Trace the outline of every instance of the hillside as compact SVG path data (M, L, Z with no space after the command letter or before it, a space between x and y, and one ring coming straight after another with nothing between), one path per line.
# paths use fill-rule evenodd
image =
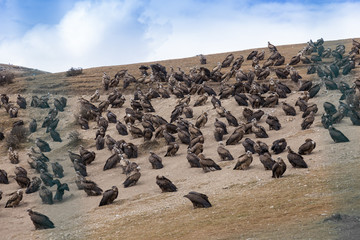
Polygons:
M215 117L226 123L226 119L218 115L209 98L204 106L193 107L199 95L191 95L190 105L194 112L194 118L185 120L193 122L204 112L208 112L208 121L201 131L205 139L204 154L218 163L223 170L206 173L200 168L190 168L186 158L188 145L182 144L174 157L164 157L167 147L165 140L161 138L145 142L143 138L134 139L131 135L123 136L119 135L114 124L110 123L106 133L115 139L133 143L138 146L139 156L133 160L141 167L141 178L135 186L123 189L122 184L126 177L119 166L106 171L101 170L106 161L112 154L108 149L96 150L94 138L98 127L95 121L90 121L90 130L83 130L77 125L75 115L79 109L79 96L88 99L99 88L101 97L97 103L106 100L112 90L106 91L101 87L102 76L105 71L112 78L118 71L125 69L136 78L140 77L139 66L153 63L141 63L129 65L100 67L83 70L83 74L75 77L66 77L66 73L44 73L17 75L13 84L0 88L0 93L7 93L15 105L18 92L28 101L28 109L20 109L18 118L10 118L4 108L0 108L1 129L5 134L10 131L13 122L22 118L27 128L32 117L38 121L38 130L30 135L19 150L19 165L27 169L29 178L40 175L29 166L27 153L30 146L35 146L35 139L40 137L50 143L52 151L44 154L53 162L57 161L63 165L66 174L60 181L68 183L70 191L65 193L63 201L50 205L42 204L38 193L26 194L17 208L4 208L9 193L16 191L19 187L13 178L15 166L9 162L5 140L0 142L0 168L8 172L10 184L0 184L0 188L4 193L0 203L0 232L5 239L195 239L356 239L360 238L359 166L360 150L357 144L359 127L352 125L348 117L335 126L350 139L349 143L334 143L321 123L324 102L331 102L337 106L341 94L339 90L329 91L322 85L318 94L308 102L317 103L319 110L315 116L315 120L309 129L301 130L302 114L296 106L297 116L286 116L280 105L270 108L260 107L264 112L278 117L282 127L279 131L270 130L263 116L258 123L269 133L269 138L259 139L252 133L246 134L239 144L226 146L236 160L222 162L217 153L218 144L213 136ZM273 159L281 156L288 166L283 178L273 179L271 171L265 171L257 153L253 155L253 162L248 170L233 170L237 157L245 153L242 143L246 137L265 142L270 148L274 140L284 138L294 151L308 138L313 139L317 145L312 154L303 156L309 167L305 169L293 168L287 160L287 152L272 155ZM79 145L72 145L68 136L74 130L79 131L84 148L96 153L96 160L87 166L88 178L94 181L105 191L115 184L119 189L119 195L113 204L98 208L101 196L87 197L84 191L76 189L74 167L69 159L67 151L78 152ZM49 110L29 107L33 95L43 95L50 93L49 106L54 107L54 99L64 96L68 99L65 111L58 114L59 122L57 129L62 138L62 142L54 142L44 128L40 127ZM168 69L172 66L176 71L178 66L186 73L195 66L204 66L211 70L230 53L207 55L207 65L200 65L198 57L163 61L158 62ZM130 101L136 88L140 88L145 92L156 85L132 84L124 91L120 82L119 89L124 95L127 102L120 108L109 108L122 123L126 108L131 108ZM173 95L168 99L157 98L151 100L156 114L169 121L171 113L179 100ZM26 210L29 208L45 214L55 223L56 229L35 231ZM189 200L182 197L190 191L196 191L206 194L213 206L207 209L194 209ZM240 121L246 121L242 114L245 107L237 104L233 97L221 99L221 104ZM154 181L157 175L165 175L179 188L175 193L162 193ZM294 83L288 78L280 81L289 86L292 92L278 102L285 102L293 106L302 93L297 91L300 83ZM306 44L276 46L288 63ZM337 82L343 81L351 85L360 76L359 55L356 55L356 68L347 75L338 77ZM320 79L316 74L306 75L308 65L300 63L294 66L304 80L320 83ZM334 49L340 44L344 44L347 53L351 49L352 39L329 41L325 40L324 47ZM150 150L162 157L164 168L154 170L148 160ZM233 52L235 58L242 55L246 58L253 49ZM260 83L268 83L270 78L277 79L274 70L284 66L272 67L270 76ZM241 68L246 73L252 68L251 61L245 60ZM220 83L208 81L207 85L213 87L219 94ZM224 135L224 143L235 128L228 125L229 135ZM270 56L269 48L262 48L265 52L265 60ZM322 60L325 64L334 61L332 57ZM341 214L342 218L330 218L334 214ZM223 68L220 72L225 73L231 68ZM231 78L228 83L235 84L235 78ZM138 120L135 125L143 130ZM55 186L50 188L55 195ZM178 134L173 134L179 142Z

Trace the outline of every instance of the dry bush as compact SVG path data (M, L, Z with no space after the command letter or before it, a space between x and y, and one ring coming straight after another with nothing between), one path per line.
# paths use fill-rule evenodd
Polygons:
M80 133L78 131L74 130L75 131L71 131L68 136L69 141L68 146L72 146L74 147L78 145L82 142L82 139Z
M7 135L5 139L7 148L12 147L13 149L17 149L20 148L22 142L25 142L28 132L26 128L22 125L18 126L16 126L12 128L12 129Z
M13 81L15 77L16 76L12 73L5 72L1 72L0 75L0 86L2 85L9 84L13 83Z
M82 74L83 69L81 68L72 68L74 67L70 68L66 73L67 78L68 77L72 76L76 76Z

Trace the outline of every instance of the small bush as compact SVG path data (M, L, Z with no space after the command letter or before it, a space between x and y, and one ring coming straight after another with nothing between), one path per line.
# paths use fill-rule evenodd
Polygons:
M20 148L20 142L18 138L15 135L9 134L5 137L6 143L6 148L13 147L11 148L16 149Z
M81 68L72 68L74 67L70 68L66 73L67 78L68 77L72 76L76 76L82 74L83 69Z
M13 127L11 131L10 130L10 134L15 136L19 139L23 141L24 141L27 136L28 132L26 128L25 129L24 125L21 125Z
M68 146L74 146L74 147L80 144L82 140L81 136L79 132L75 130L76 131L71 131L68 136L69 141Z
M16 76L12 73L2 72L0 72L0 86L2 85L9 84L13 83L13 81L15 77Z
M6 146L7 148L11 147L14 149L19 149L21 145L22 142L25 142L28 132L26 128L22 125L18 126L16 126L12 128L12 129L7 135L5 138L6 142Z

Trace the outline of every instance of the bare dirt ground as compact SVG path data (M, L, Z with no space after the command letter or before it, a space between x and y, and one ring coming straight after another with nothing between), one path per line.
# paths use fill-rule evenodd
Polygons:
M221 171L205 173L201 169L191 168L186 159L186 145L181 144L176 157L164 157L167 148L164 140L155 140L144 146L144 139L134 139L130 136L123 137L118 134L113 123L109 125L108 132L113 138L140 145L140 156L135 160L141 167L141 177L137 185L129 188L121 187L125 177L120 167L103 172L102 168L111 153L106 149L96 151L95 144L96 123L92 122L89 130L82 130L75 123L74 115L78 108L77 98L82 95L86 100L97 88L101 88L101 77L104 70L111 76L121 69L127 68L135 77L139 77L138 68L140 64L119 66L85 69L83 75L67 79L63 73L37 75L32 78L18 78L14 84L0 90L12 93L9 100L16 102L17 89L30 102L32 94L53 93L49 101L52 105L54 97L68 96L68 105L64 112L59 113L60 122L57 129L63 138L63 143L54 143L41 127L30 136L20 152L20 165L27 169L30 177L37 175L28 165L26 153L29 146L35 146L34 141L38 136L49 142L53 151L46 154L51 162L58 161L64 166L66 176L60 180L69 184L70 192L65 193L63 202L45 206L36 192L25 196L19 207L12 209L4 208L8 194L18 189L16 181L9 176L10 185L1 184L0 189L5 193L0 201L0 227L1 239L159 239L359 239L360 195L358 191L360 184L358 171L359 167L359 129L347 119L336 125L352 142L335 144L321 124L322 102L329 101L337 105L340 95L339 91L326 91L323 86L318 95L308 101L318 104L319 109L313 125L307 130L301 130L300 124L302 120L299 110L295 117L286 116L279 105L274 108L262 108L264 112L277 116L282 124L281 131L269 131L264 116L258 123L265 127L270 137L262 140L270 146L274 140L284 137L295 152L306 138L311 138L318 144L313 153L304 157L309 166L308 170L292 168L286 157L287 153L278 154L285 160L288 168L282 179L271 179L271 171L265 171L256 154L250 169L245 171L232 171L236 161L221 162L216 150L218 145L213 138L214 120L219 117L209 101L204 106L194 107L194 119L204 111L208 111L209 120L201 130L205 136L204 153L222 167ZM114 185L119 186L119 198L111 205L98 208L101 197L87 197L84 191L77 190L73 166L67 155L67 150L77 151L77 147L70 146L67 137L71 130L79 130L84 147L96 152L96 159L88 168L89 178L97 183L104 191ZM28 207L45 214L55 223L56 229L35 231L26 211ZM190 191L198 191L208 195L213 207L206 209L193 209L192 205L184 196ZM177 103L173 95L170 99L152 99L156 113L169 121L171 112ZM20 111L18 119L23 119L27 127L30 118L35 118L40 125L49 110L29 108ZM162 193L154 181L157 175L165 175L179 188L176 193ZM189 68L198 64L198 58L192 58L159 62L167 66L180 66L186 73ZM242 113L243 107L238 106L234 99L222 99L222 105L239 119L243 120ZM0 167L13 176L15 166L9 162L3 140L1 144ZM279 51L286 57L286 62L301 49L303 45L278 46ZM148 160L150 150L163 158L164 169L154 170ZM130 93L135 85L125 92L127 101L121 109L110 109L122 120L126 107L130 107ZM0 111L1 126L8 132L14 119L10 119L2 107ZM208 55L208 68L212 68L228 54ZM306 75L306 66L300 64L295 66L303 78L319 81L316 75ZM227 147L235 158L244 153L244 147L240 144ZM360 75L358 65L344 80L350 84ZM287 98L279 100L293 105L301 93L294 91ZM334 49L340 42L350 49L351 40L341 40L323 44ZM251 51L234 52L235 57L241 54L246 57ZM252 61L244 61L243 69L249 69ZM191 97L191 107L199 96L195 95ZM107 99L105 92L101 91L101 100ZM286 83L297 89L289 80L281 80ZM245 136L255 140L254 133ZM235 127L228 127L230 134Z

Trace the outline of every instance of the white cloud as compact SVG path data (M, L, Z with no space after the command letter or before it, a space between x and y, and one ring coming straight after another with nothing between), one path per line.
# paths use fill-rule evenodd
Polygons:
M0 62L17 64L49 71L64 71L73 66L84 68L98 66L123 64L193 56L200 53L205 54L240 50L258 47L265 47L268 41L278 45L305 42L311 39L315 40L322 37L326 40L356 37L358 33L354 27L360 7L360 3L352 2L342 3L336 2L329 4L317 5L309 3L290 2L286 3L273 3L245 1L204 1L194 0L172 1L145 1L141 0L105 1L88 1L79 2L55 25L38 25L28 31L21 37L0 41Z

